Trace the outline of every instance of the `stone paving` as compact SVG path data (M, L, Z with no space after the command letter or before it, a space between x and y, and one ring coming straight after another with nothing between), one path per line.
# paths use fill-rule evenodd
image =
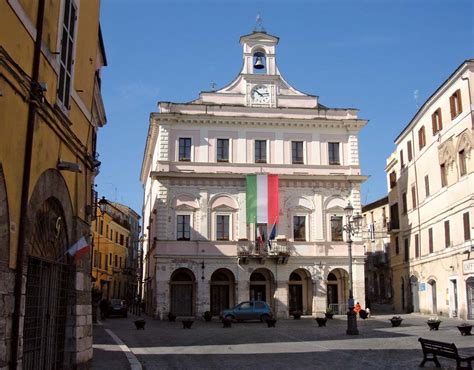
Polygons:
M190 330L182 329L182 323L154 320L146 317L146 330L135 330L132 317L125 319L108 319L102 328L94 327L94 354L93 369L115 368L130 368L124 354L112 346L101 346L100 342L106 341L101 334L96 338L96 330L111 329L130 349L145 369L240 369L244 368L273 369L340 369L344 368L359 369L416 369L423 358L418 338L420 337L455 343L461 351L474 355L474 336L461 336L456 326L462 321L453 319L443 318L439 331L430 331L426 323L428 316L413 314L401 315L404 320L399 328L392 328L389 320L393 314L373 316L365 321L358 319L360 335L356 336L349 336L345 333L347 324L345 316L337 316L332 320L328 320L326 327L319 327L313 317L304 317L300 320L278 320L275 328L267 328L266 324L257 322L234 323L231 328L224 329L216 318L211 322L196 320ZM455 368L455 360L440 358L441 365L446 368ZM110 352L114 353L114 361L119 361L112 367L110 362L103 362L100 358L110 356ZM435 364L427 363L428 368Z

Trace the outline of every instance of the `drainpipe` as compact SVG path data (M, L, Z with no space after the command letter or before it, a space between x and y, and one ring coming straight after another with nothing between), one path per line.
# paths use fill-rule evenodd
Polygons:
M22 284L24 269L24 265L27 253L25 232L26 234L27 217L31 171L32 155L34 128L37 106L37 98L40 91L38 82L40 65L44 15L45 7L45 0L39 0L37 12L36 33L37 31L34 47L32 74L30 86L25 147L23 174L23 178L21 195L19 229L17 249L16 270L14 290L14 309L12 317L12 333L11 350L10 369L17 369L18 365L18 354L20 343L20 326L21 314Z

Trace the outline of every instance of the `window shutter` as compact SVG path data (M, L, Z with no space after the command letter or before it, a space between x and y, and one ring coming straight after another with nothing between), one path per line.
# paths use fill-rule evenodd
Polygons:
M462 111L462 105L461 96L461 92L459 89L456 91L457 99L457 114L460 114Z
M437 111L433 113L431 117L432 117L432 131L433 135L435 135L437 131L436 128L436 115Z
M456 116L455 107L454 96L453 94L450 98L450 103L451 119L452 119Z
M443 127L442 117L442 113L441 108L438 108L437 112L437 116L438 122L437 131L441 131Z

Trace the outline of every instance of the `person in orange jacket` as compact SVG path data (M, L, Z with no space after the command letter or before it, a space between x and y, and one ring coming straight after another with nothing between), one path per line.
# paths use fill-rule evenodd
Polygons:
M361 310L362 308L359 302L357 302L354 308L354 310L356 313L357 315Z

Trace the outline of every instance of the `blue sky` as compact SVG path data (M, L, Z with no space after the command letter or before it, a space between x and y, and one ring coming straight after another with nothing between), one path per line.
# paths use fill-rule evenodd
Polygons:
M284 78L298 90L320 97L320 103L330 107L360 108L359 117L370 121L360 134L359 141L362 172L370 177L362 187L362 201L365 205L386 195L387 189L384 169L387 157L394 149L394 140L424 102L466 58L474 58L474 3L470 0L356 0L350 1L268 0L264 1L200 0L101 0L101 20L108 64L103 70L103 97L109 123L99 132L98 150L102 164L96 183L99 195L130 206L141 214L143 191L139 178L150 113L157 110L157 101L186 102L195 99L201 90L209 90L213 81L220 89L236 77L242 67L242 52L238 37L252 32L256 16L260 12L267 32L280 38L277 50L277 63ZM418 103L414 97L418 89Z

